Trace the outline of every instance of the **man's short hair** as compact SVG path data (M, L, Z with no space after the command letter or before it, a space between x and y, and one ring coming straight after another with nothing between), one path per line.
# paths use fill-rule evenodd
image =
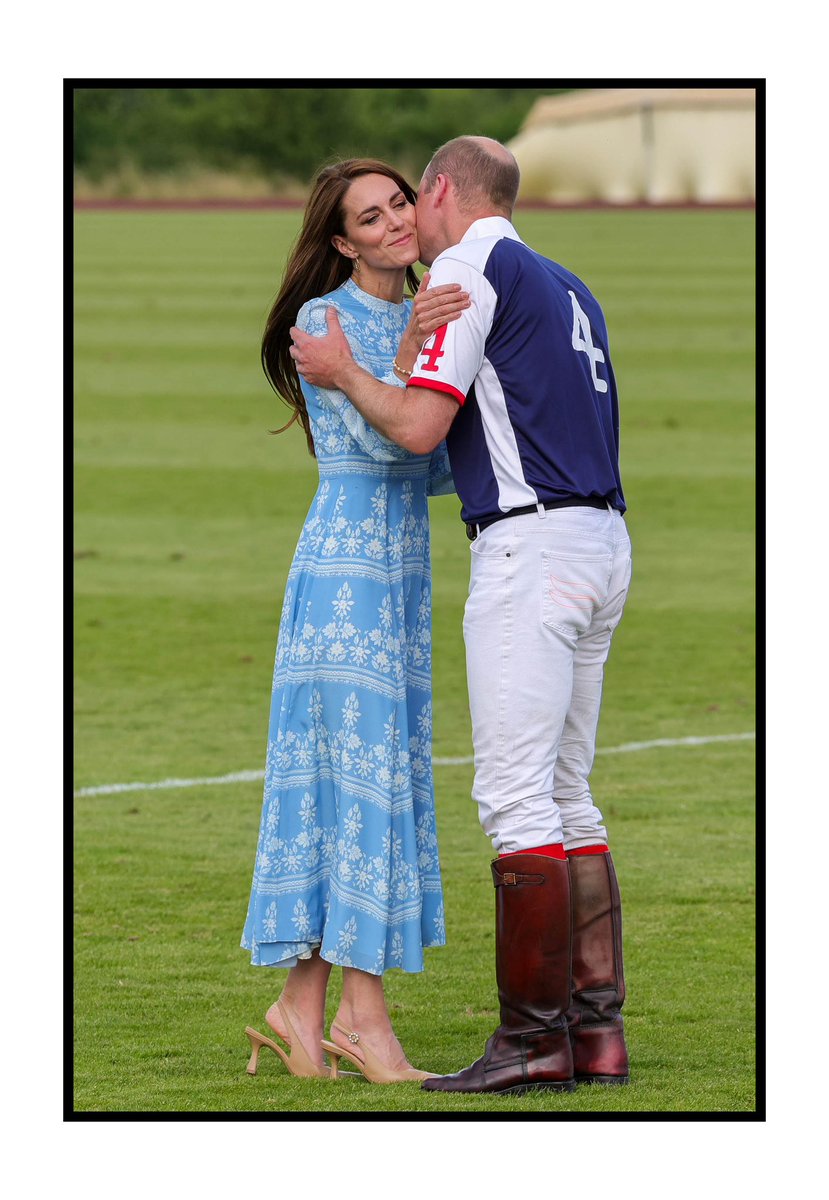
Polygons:
M511 215L517 197L520 178L519 168L512 154L505 147L503 154L493 153L484 142L475 137L461 136L446 143L436 151L424 173L423 184L427 192L431 191L439 174L447 176L453 183L458 206L464 213L492 207Z

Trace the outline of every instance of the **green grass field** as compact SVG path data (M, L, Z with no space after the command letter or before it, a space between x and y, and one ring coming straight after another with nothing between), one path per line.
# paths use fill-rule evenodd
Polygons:
M260 781L80 796L75 798L75 1111L79 1113L315 1113L500 1114L754 1113L756 1107L755 1046L754 742L734 736L754 732L754 214L747 212L519 212L515 223L525 239L584 277L605 307L622 404L622 465L634 551L634 582L608 667L593 789L609 827L624 899L631 1087L518 1097L436 1096L409 1084L385 1089L356 1079L335 1085L291 1078L273 1056L263 1055L258 1077L247 1077L245 1024L259 1025L284 976L252 967L238 944L247 904L261 803ZM76 216L76 411L75 788L219 776L263 769L274 647L286 571L317 480L298 429L270 437L287 412L266 387L257 361L260 333L299 213L81 213ZM496 1021L489 849L470 797L471 767L436 766L437 811L447 910L447 947L429 951L424 974L385 976L395 1026L414 1064L445 1073L477 1058ZM461 628L469 555L455 497L433 501L435 757L471 754ZM616 747L687 738L704 742L608 753ZM329 1016L336 1006L339 971L333 971Z

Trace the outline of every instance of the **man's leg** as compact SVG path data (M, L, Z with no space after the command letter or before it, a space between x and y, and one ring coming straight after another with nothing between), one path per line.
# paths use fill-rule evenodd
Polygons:
M574 1057L574 1071L577 1082L616 1084L629 1082L629 1067L621 1011L625 996L620 893L603 819L591 796L589 781L594 756L604 671L613 632L621 616L630 576L629 544L621 524L607 601L599 610L586 634L579 639L574 659L572 699L559 746L553 791L561 813L570 872L573 925L572 992L568 1018Z
M629 1062L621 1010L625 997L625 983L623 962L621 900L612 857L607 847L595 846L572 851L567 855L570 872L573 922L572 931L572 993L568 1015L576 1081L586 1083L623 1084L629 1081Z
M501 856L492 868L496 892L496 964L501 1020L481 1059L462 1072L424 1083L425 1090L506 1092L535 1087L572 1088L572 1063L562 1035L570 1002L570 871L561 860L563 830L552 792L557 749L571 701L575 647L607 585L610 563L603 533L610 517L590 508L567 520L556 520L559 513L508 519L489 528L472 547L472 574L464 624L475 759L474 794L482 826Z
M539 549L525 533L525 523L535 519L529 515L502 521L486 529L472 545L470 589L464 615L467 675L475 766L472 795L477 804L480 823L498 854L563 843L562 821L552 798L556 751L570 705L575 639L543 625Z

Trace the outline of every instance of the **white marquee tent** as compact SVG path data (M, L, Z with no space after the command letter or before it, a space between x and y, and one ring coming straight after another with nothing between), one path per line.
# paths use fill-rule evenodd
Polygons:
M558 203L746 203L755 199L755 88L646 88L592 89L538 99L510 147L519 163L522 178L519 200Z

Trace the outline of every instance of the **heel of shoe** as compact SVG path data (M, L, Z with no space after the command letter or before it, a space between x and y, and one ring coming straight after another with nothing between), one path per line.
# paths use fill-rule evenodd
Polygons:
M335 1021L332 1025L332 1030L336 1029L355 1046L359 1043L362 1059L357 1057L356 1051L344 1050L336 1044L329 1041L322 1042L325 1050L339 1058L344 1056L348 1063L353 1064L368 1081L375 1084L389 1084L401 1082L420 1081L433 1077L432 1073L418 1070L412 1067L401 1068L391 1068L386 1064L361 1040L359 1035L346 1029ZM337 1069L332 1066L332 1074Z
M570 1027L570 1037L573 1051L574 1075L581 1082L605 1082L610 1079L627 1079L629 1075L629 1061L622 1018L618 1016L615 1020L591 1024L578 1024Z
M330 1041L323 1039L322 1044L324 1052L328 1055L330 1063L330 1076L333 1081L339 1078L339 1066L343 1053L337 1045Z
M245 1071L251 1075L255 1076L257 1072L259 1055L263 1042L259 1035L252 1029L246 1028L245 1032L251 1047L251 1055Z

